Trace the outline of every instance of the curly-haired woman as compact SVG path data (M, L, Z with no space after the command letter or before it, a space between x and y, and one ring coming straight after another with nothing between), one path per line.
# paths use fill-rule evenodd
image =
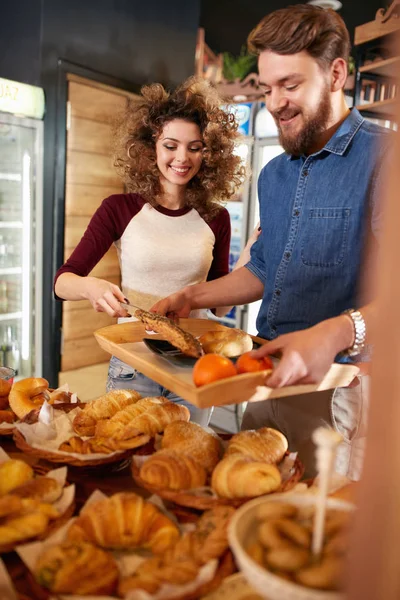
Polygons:
M125 299L143 308L149 308L158 300L188 285L218 278L228 273L230 234L230 219L227 211L220 203L230 198L243 181L244 171L239 157L233 153L237 136L237 126L233 116L221 108L221 100L217 93L207 82L191 78L169 95L159 83L142 87L142 98L128 109L117 131L115 146L115 165L124 180L128 193L107 197L93 216L83 237L67 262L58 270L55 280L55 293L60 298L68 300L88 299L96 311L107 313L111 316L126 317L126 313L119 303ZM171 400L183 403L178 397L113 356L110 363L107 388L132 388L147 396L165 396ZM122 289L107 281L88 275L114 242L120 263ZM208 421L209 413L190 405L191 419L205 425Z

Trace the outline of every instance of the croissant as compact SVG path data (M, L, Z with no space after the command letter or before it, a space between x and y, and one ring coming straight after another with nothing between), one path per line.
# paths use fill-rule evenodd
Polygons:
M85 440L77 436L73 436L66 441L60 444L59 449L60 451L74 453L83 454L102 453L109 454L115 451L105 444L103 440L95 438L92 438Z
M179 530L173 522L151 503L146 501L141 497L133 493L118 493L111 497L91 504L84 509L68 530L67 539L71 541L87 541L92 542L102 547L111 549L140 547L149 548L156 554L163 552L175 541L179 538Z
M106 419L111 417L118 411L123 409L130 404L137 402L142 397L139 393L133 390L122 389L120 390L114 390L109 392L103 396L86 404L82 411L75 417L72 424L75 432L84 436L90 436L94 435L97 421L101 419Z
M197 522L195 530L186 533L160 556L148 559L141 563L133 575L121 579L118 590L119 594L123 596L128 595L132 590L140 589L154 595L162 584L169 584L182 585L188 583L196 578L201 566L213 559L219 559L228 548L227 530L230 518L235 512L232 507L215 507L202 515Z
M115 434L114 438L120 440L128 440L132 437L135 437L139 433L143 433L153 437L158 433L161 433L169 423L179 420L188 421L190 417L190 411L183 405L176 404L172 402L167 402L164 404L155 406L150 408L145 412L135 418L119 432Z
M176 421L166 426L162 441L162 449L170 449L183 454L189 455L204 467L210 474L220 459L221 449L221 444L217 436L207 432L199 425L195 423L182 421Z
M83 542L76 543L66 542L46 548L40 556L35 567L35 575L38 583L55 593L69 593L86 595L93 594L112 595L115 591L119 573L117 565L112 555L91 544Z
M5 545L12 544L35 537L45 531L49 521L49 517L42 511L28 513L27 514L6 519L0 523L0 545Z
M169 402L165 397L147 397L141 399L137 402L128 406L122 410L118 411L114 416L109 419L99 421L96 426L95 433L95 437L102 437L113 436L123 429L125 425L129 424L134 418L145 412L150 408L156 405L161 405Z
M205 485L207 475L205 469L189 455L181 454L169 449L156 452L145 461L140 470L140 475L141 479L150 485L157 488L175 490L196 488Z
M240 498L258 496L275 491L281 485L281 476L277 466L258 461L254 461L250 458L238 454L234 454L226 457L218 463L212 474L211 486L218 495L225 498Z
M32 479L34 475L33 469L24 461L17 459L11 459L0 463L0 496L8 493L15 488Z
M286 438L282 433L277 430L272 428L265 427L257 430L249 430L243 431L233 436L229 442L227 450L225 454L226 456L237 453L247 456L255 460L262 461L272 464L280 462L284 456L288 448L288 443Z

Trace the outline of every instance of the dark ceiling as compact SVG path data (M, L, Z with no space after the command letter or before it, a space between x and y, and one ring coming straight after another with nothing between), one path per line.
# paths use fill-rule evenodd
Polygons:
M300 3L295 0L284 1L280 0L201 0L201 7L200 26L204 28L206 42L211 49L217 53L228 51L236 55L240 53L241 48L246 42L247 35L263 16L279 8ZM343 5L339 13L343 18L350 32L352 42L354 37L354 30L356 26L375 19L376 12L381 7L387 7L391 1L379 0L341 0Z

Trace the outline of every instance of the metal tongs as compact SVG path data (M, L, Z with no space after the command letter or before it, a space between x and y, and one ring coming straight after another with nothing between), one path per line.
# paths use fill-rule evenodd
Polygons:
M133 304L128 301L129 302L119 302L121 307L125 309L128 313L130 316L134 316L134 312L137 310L144 310L139 307Z

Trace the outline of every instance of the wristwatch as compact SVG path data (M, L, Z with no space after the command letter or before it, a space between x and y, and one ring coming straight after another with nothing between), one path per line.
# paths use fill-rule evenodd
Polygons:
M346 310L341 314L347 315L351 318L354 328L354 342L352 346L342 352L342 355L351 357L360 354L363 349L365 345L366 335L366 324L361 312L353 308Z

